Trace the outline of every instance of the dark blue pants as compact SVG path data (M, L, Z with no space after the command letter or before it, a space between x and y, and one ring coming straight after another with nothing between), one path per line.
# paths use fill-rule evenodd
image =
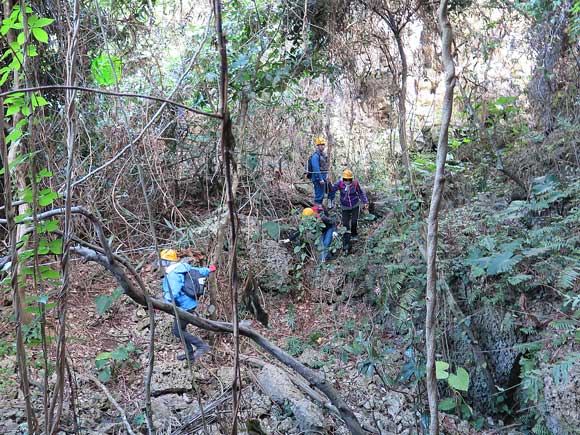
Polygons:
M325 230L324 231L321 237L321 246L319 246L322 252L320 257L321 261L325 261L330 259L331 255L328 248L329 248L332 242L332 236L337 227L333 226Z
M193 345L196 349L201 347L205 344L202 339L187 332L186 328L188 324L188 322L180 318L179 323L183 336L187 353L191 355L193 354ZM172 329L172 332L181 342L181 338L179 333L177 317L176 319L175 317ZM194 312L191 309L190 313Z
M337 192L330 192L330 185L327 179L326 180L326 175L323 175L324 184L320 185L319 181L313 182L314 190L314 203L321 205L324 199L325 194L328 194L328 199L333 201Z

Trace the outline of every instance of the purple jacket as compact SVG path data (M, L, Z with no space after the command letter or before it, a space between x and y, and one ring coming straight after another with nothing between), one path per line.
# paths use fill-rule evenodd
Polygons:
M368 204L368 200L365 194L361 188L358 180L354 180L350 185L341 180L336 183L329 188L333 192L340 190L340 198L341 206L346 209L350 209L354 208L358 206L360 201L364 204Z

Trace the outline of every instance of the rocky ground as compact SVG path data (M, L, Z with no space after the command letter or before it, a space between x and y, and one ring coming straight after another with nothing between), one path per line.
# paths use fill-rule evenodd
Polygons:
M253 265L260 265L256 276L264 305L269 314L269 329L242 311L242 320L310 368L321 371L346 400L369 433L410 435L423 433L421 415L425 401L417 400L425 392L402 386L392 387L385 379L398 377L406 358L398 336L390 335L374 325L374 311L357 296L357 288L351 283L345 283L341 262L337 261L324 268L308 262L304 272L308 286L296 287L291 280L291 248L266 239L258 250L255 244L246 255L251 260L241 265L244 272ZM149 318L145 310L123 296L101 317L95 311L95 297L112 293L117 285L101 268L88 265L76 265L72 285L68 335L68 349L71 365L80 433L95 434L129 433L122 412L135 432L145 432L144 410L144 383L148 362ZM232 345L230 336L197 332L212 345L212 350L189 370L187 363L175 360L181 346L171 333L172 316L160 312L156 314L155 361L151 385L155 433L203 433L204 420L209 434L226 434L231 421ZM325 396L309 387L306 381L267 355L248 339L241 338L241 375L240 434L347 434L348 431ZM1 312L0 357L0 434L26 433L24 403L18 391L10 317L12 308L6 305ZM370 331L390 346L385 374L361 370L362 355L345 352L361 331ZM551 401L547 406L563 419L570 414L565 404L574 402L579 387L580 371L577 363L570 372L569 384L556 386L546 381L546 392ZM39 346L28 345L35 410L42 410L42 360ZM95 358L104 351L113 352L124 347L127 356L115 361L109 360L110 379L99 382ZM441 415L443 434L478 434L467 422L449 415ZM143 276L153 289L159 289L159 276L151 267L143 266ZM71 408L67 402L63 415L63 431L74 432ZM515 429L495 421L502 434L518 435ZM249 220L243 223L249 237L257 227L256 221ZM198 311L203 314L208 307L205 300ZM219 224L214 222L213 228L202 231L215 231Z

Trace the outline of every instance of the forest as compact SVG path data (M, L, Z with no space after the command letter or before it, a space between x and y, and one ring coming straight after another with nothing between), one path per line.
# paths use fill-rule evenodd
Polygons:
M229 434L580 435L580 0L44 0L2 0L0 37L0 434Z

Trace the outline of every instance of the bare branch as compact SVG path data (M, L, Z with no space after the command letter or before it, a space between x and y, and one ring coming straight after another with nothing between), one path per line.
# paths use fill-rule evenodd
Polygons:
M216 119L222 119L220 114L204 112L186 105L170 100L164 98L147 95L131 93L108 91L100 89L69 85L44 85L35 87L21 88L0 93L0 97L4 97L18 93L24 92L28 93L45 90L75 90L85 92L122 97L137 98L150 100L170 104L188 111L194 113Z

